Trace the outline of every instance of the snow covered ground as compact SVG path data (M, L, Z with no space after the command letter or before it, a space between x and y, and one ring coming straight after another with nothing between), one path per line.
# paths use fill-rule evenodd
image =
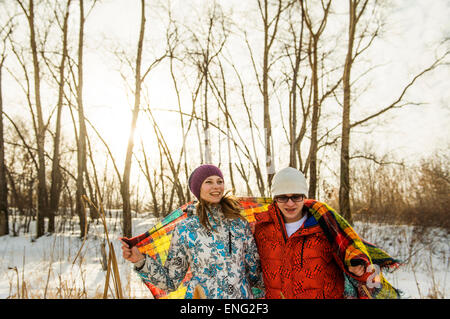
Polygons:
M387 273L386 278L396 287L404 292L404 298L450 298L450 278L449 274L450 248L450 244L448 231L437 228L426 228L414 226L398 225L378 225L356 222L354 226L355 230L366 240L377 245L387 251L390 255L403 261L404 263L401 267L392 273Z
M63 233L57 233L34 240L32 235L20 233L16 238L10 235L0 237L0 298L17 298L19 289L19 297L25 296L29 298L62 298L102 298L106 279L106 271L102 269L102 262L101 245L104 241L105 235L103 224L99 220L90 224L87 239L84 243L79 237L78 219L74 218L74 231L67 230ZM130 298L153 298L147 287L138 279L129 262L122 258L121 244L118 239L121 235L120 218L107 218L108 232L117 258L124 297ZM152 227L156 219L146 216L133 219L133 233L137 235L146 231ZM113 285L111 282L108 297L112 299L115 295ZM24 282L26 287L26 295L22 290ZM34 230L34 225L32 221L30 229Z
M32 240L32 235L20 233L16 238L10 235L0 237L0 298L60 298L102 298L107 273L102 268L101 244L105 238L102 222L90 224L88 239L83 244L76 225L73 230L42 237L36 240ZM405 261L405 265L391 274L385 274L389 281L404 292L406 298L450 298L449 259L450 245L448 233L441 229L423 229L411 226L399 226L356 223L355 228L363 238L382 247L392 255ZM132 271L132 266L121 257L120 243L117 239L120 235L120 220L116 218L108 218L108 230L116 253L124 295L128 298L151 298L151 294ZM133 219L133 231L135 235L146 232L156 221L149 216L141 216ZM114 293L111 284L108 297L113 299ZM34 229L33 221L30 229Z

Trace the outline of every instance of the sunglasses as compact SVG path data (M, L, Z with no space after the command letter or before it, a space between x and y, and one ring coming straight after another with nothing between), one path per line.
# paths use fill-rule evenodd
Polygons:
M274 199L279 203L287 203L289 200L290 199L294 202L301 202L304 200L305 196L301 194L297 194L295 195L289 196L281 195L283 196L278 196Z

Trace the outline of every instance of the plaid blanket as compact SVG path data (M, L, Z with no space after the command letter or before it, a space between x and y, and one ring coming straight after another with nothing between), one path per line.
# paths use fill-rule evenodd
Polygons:
M305 205L323 229L328 239L335 248L341 268L345 270L350 265L362 264L368 267L374 267L375 272L357 278L346 272L345 294L346 298L399 298L399 291L390 285L379 270L398 267L398 262L381 249L361 239L349 224L338 214L334 210L324 203L312 200L305 200ZM195 207L195 202L189 202L168 215L145 233L130 239L122 238L131 246L137 246L140 252L146 254L164 264L168 254L172 232L176 225L191 214ZM255 222L255 214L265 212L272 203L272 198L248 197L237 197L242 207L241 215L245 217L251 227ZM186 283L192 278L192 274L189 270L176 292L167 293L149 283L145 283L156 299L183 299L186 292Z
M345 219L326 204L313 200L305 200L305 205L309 210L323 230L329 241L335 249L337 257L337 261L345 273L345 298L395 299L400 297L400 291L393 287L384 277L381 270L389 270L396 269L399 265L399 261L394 259L383 250L368 242L362 239L358 235ZM360 277L355 277L347 271L347 266L364 265L368 271L366 274Z

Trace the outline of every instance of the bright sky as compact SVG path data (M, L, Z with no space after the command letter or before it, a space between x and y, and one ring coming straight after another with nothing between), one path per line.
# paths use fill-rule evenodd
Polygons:
M385 92L383 96L391 96L394 91L397 97L399 91L398 87L403 87L405 83L421 70L430 65L434 57L442 54L445 50L449 50L449 44L440 47L439 51L432 50L433 44L437 38L450 37L450 1L423 1L415 0L413 1L403 1L390 17L389 25L396 30L392 35L388 34L380 44L379 51L385 60L390 63L384 68L377 86L378 92ZM450 78L449 67L439 69L419 81L410 92L407 100L413 102L423 102L427 104L420 106L408 106L407 109L393 111L383 116L389 126L380 130L380 137L386 149L392 150L398 154L405 154L407 162L409 154L412 160L438 149L449 154L450 140L449 130L450 118Z
M396 1L389 18L387 31L383 34L383 38L374 45L377 61L386 64L375 71L379 76L374 77L372 87L373 94L368 94L360 103L370 108L391 103L397 96L399 91L414 74L429 64L435 52L430 51L430 45L438 37L444 34L449 35L450 26L448 18L450 14L450 2L443 0L436 1L403 0ZM352 135L353 143L367 140L384 151L394 153L407 160L432 152L437 148L446 151L450 144L448 126L450 117L448 103L450 96L448 69L442 69L422 79L409 96L410 101L428 103L421 106L410 106L406 109L391 111L370 126L371 134L358 135L359 129ZM108 62L100 55L93 52L88 69L95 69L96 75L90 74L86 82L85 95L92 107L92 116L99 119L98 124L110 140L114 140L113 147L117 151L125 149L130 118L130 107L133 103L133 99L124 95L124 82L118 75L119 66L117 60ZM127 44L133 49L129 52L134 55L139 23L139 7L129 1L110 0L100 3L88 21L95 24L95 29L87 25L90 36L104 41L97 41L98 45L106 50L104 38L120 40L120 45ZM153 93L150 98L153 106L173 109L177 105L168 73L162 73L157 76L150 76L148 85ZM149 26L146 36L154 36L154 30ZM143 135L154 133L141 128ZM359 118L354 112L353 120ZM148 19L148 26L153 22ZM240 2L235 0L231 5Z
M87 115L102 134L118 157L118 163L122 164L127 142L133 102L133 98L126 85L133 87L134 83L125 83L119 72L126 72L129 79L130 69L112 56L111 52L118 47L126 48L134 59L139 27L140 12L139 1L105 0L99 2L87 20L86 29L86 36L89 40L85 53L85 71L84 94ZM450 2L445 0L422 1L418 0L392 0L392 10L389 14L388 26L381 39L375 43L372 51L379 63L384 65L376 69L372 78L371 91L359 101L359 106L369 109L392 102L397 97L399 90L417 72L428 65L436 53L430 49L437 38L445 36L450 37ZM358 135L359 129L352 134L352 142L363 144L367 142L386 152L390 152L406 160L412 160L439 149L447 153L450 145L449 125L450 121L450 75L448 69L443 68L424 78L413 89L408 97L410 101L428 103L421 106L409 106L408 109L391 111L370 126L371 134ZM158 73L150 73L146 83L150 93L151 107L172 109L176 108L176 97L172 88L172 83L167 70L160 69ZM141 113L137 135L147 141L154 142L154 133L148 122L145 114ZM222 2L235 11L246 11L251 1L223 0ZM151 6L153 2L149 3L146 36L154 38L161 30L156 30L152 24ZM160 121L167 130L174 124L174 114L159 112ZM143 69L151 62L152 58L147 52L144 59ZM172 136L172 143L180 143L180 136ZM171 3L178 3L180 8L185 8L182 0L176 0ZM185 99L186 110L190 110L190 99ZM359 119L358 114L352 113L353 120ZM65 125L72 130L72 125L69 120ZM280 155L280 166L285 157ZM283 131L274 133L282 136ZM167 117L166 123L161 117ZM200 5L203 1L196 0Z

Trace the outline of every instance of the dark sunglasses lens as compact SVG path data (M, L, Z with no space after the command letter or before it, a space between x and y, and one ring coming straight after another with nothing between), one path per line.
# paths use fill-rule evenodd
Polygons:
M277 196L277 201L281 203L286 203L288 201L289 197L285 196L279 196L278 198Z
M291 196L280 196L276 198L277 202L283 203L287 203L289 199L292 199L293 202L301 202L303 199L303 195L295 195Z

